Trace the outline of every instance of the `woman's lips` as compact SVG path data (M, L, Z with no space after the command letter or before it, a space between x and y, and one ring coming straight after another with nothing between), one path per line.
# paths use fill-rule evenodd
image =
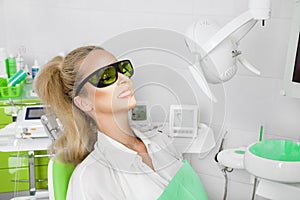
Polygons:
M124 98L131 97L133 94L132 90L128 89L122 92L118 95L118 98Z

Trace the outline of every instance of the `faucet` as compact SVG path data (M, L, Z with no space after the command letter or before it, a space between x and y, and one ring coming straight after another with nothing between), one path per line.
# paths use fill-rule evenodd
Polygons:
M12 99L10 97L9 100L8 100L12 107L12 116L13 122L15 122L17 118L18 112L18 107L14 105L14 103Z

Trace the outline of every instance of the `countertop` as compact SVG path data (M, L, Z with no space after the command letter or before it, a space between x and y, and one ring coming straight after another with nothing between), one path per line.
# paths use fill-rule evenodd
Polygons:
M15 135L14 123L13 123L0 130L0 152L22 151L39 150L47 150L50 145L52 141L48 138L17 138Z

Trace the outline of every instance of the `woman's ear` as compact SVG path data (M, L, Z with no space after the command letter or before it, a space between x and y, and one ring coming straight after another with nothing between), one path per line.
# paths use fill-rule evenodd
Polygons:
M77 97L74 97L74 101L75 105L83 111L86 112L92 111L93 110L93 106L89 104L91 103L89 102L85 99L79 96L75 96Z

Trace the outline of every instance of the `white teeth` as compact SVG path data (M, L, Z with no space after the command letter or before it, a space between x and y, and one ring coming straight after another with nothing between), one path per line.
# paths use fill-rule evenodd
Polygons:
M118 97L121 98L129 95L130 93L131 95L131 91L129 90L125 92L120 94Z

